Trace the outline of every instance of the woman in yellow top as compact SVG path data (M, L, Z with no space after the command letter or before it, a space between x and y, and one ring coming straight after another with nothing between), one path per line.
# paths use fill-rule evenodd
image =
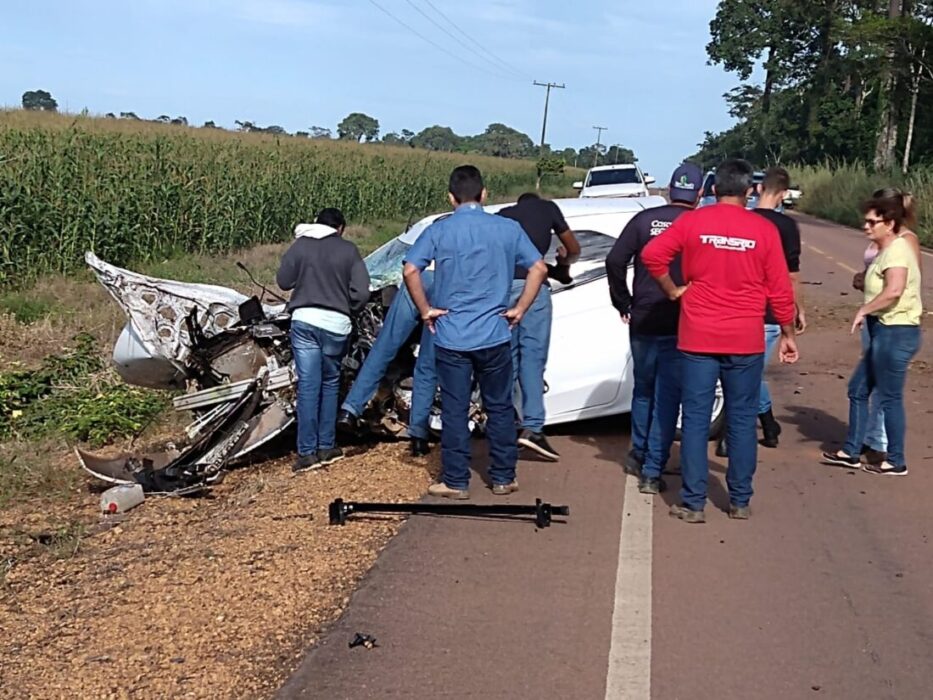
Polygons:
M872 392L876 393L883 413L888 442L887 459L880 464L861 467L866 471L877 474L900 476L908 474L904 447L906 427L903 393L908 365L920 348L921 340L920 322L922 317L921 280L918 258L909 242L900 234L906 218L903 194L893 194L889 196L873 197L863 204L863 228L868 238L877 245L879 252L864 274L864 305L857 312L852 327L852 333L867 324L869 340L862 358L849 382L848 395L850 403L848 436L844 447L836 452L823 453L823 463L851 468L860 468L859 451L864 442L869 417L868 400Z
M861 449L863 460L871 464L881 463L887 456L887 440L884 425L884 414L880 407L877 394L871 394L868 425L864 443ZM917 257L921 280L923 276L923 269L919 236L912 229L916 227L916 202L911 194L896 188L883 188L872 193L872 199L901 198L905 214L905 218L897 235L906 240ZM865 273L879 253L877 244L870 240L864 255L864 271L856 274L853 280L853 286L860 291L864 291L864 281ZM867 324L862 324L861 336L863 352L871 342Z

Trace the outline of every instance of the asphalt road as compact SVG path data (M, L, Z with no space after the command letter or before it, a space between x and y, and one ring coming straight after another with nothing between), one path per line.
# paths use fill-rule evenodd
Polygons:
M858 339L847 332L860 296L850 288L851 274L859 267L865 243L858 232L800 216L804 237L803 280L811 329L800 339L802 359L796 366L771 365L768 372L783 433L778 450L760 449L751 521L730 521L721 509L727 507L723 460L711 457L711 498L705 526L687 525L666 515L680 485L676 473L667 476L671 489L654 501L639 495L618 466L629 445L627 417L560 429L553 442L562 455L560 464L524 461L519 466L520 491L506 502L527 503L537 498L571 506L570 518L540 531L529 522L417 516L386 549L340 619L280 691L281 698L514 698L537 697L654 699L759 698L917 699L933 697L933 549L933 513L927 491L933 488L933 352L926 346L915 362L908 381L908 478L893 479L818 465L819 450L842 442L847 414L846 380L859 355ZM376 636L379 647L348 649L348 642L358 631ZM478 475L473 481L474 502L492 502ZM933 311L933 291L929 282L923 286L926 304ZM477 443L477 465L485 466L485 445ZM925 268L933 271L933 256L925 256ZM364 520L346 527L367 527Z

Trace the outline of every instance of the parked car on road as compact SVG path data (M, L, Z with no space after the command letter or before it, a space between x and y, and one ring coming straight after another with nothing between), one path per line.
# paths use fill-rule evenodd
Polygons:
M580 198L605 197L645 197L649 196L648 186L655 183L655 178L643 173L637 165L632 164L598 166L590 169L585 179L574 183L573 188L580 190Z
M564 284L552 280L553 324L545 381L548 388L545 404L548 425L626 413L631 410L633 378L628 329L611 303L605 266L605 258L627 223L639 212L665 201L662 197L643 198L587 198L554 200L581 244L581 256L570 268L572 283ZM429 225L446 214L425 218L366 258L374 290L402 284L402 262L407 251ZM718 392L711 419L711 437L719 434L724 419L722 395ZM553 241L546 259L554 259L557 242ZM486 211L495 212L508 204L486 206Z

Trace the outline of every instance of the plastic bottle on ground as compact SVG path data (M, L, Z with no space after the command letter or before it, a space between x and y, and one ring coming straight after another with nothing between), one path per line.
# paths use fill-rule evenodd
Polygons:
M121 484L106 490L101 496L101 511L105 513L112 514L124 513L143 502L145 498L141 484Z

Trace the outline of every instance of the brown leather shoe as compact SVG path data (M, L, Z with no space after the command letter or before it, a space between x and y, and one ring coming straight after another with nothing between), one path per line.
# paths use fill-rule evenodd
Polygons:
M519 490L518 482L513 480L513 481L507 484L494 484L491 488L493 495L507 495Z
M430 485L428 489L429 495L439 497L447 498L455 500L466 500L470 498L468 490L454 489L441 482Z

